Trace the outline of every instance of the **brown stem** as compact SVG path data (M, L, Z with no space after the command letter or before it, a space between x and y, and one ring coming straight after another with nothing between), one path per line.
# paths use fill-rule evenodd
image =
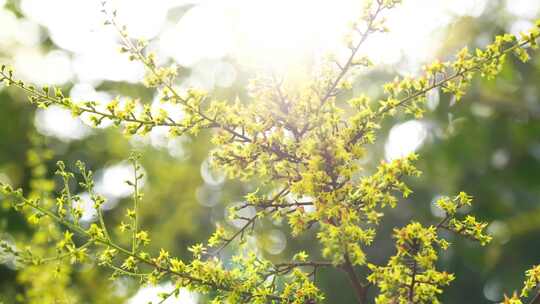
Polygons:
M371 16L369 20L365 31L361 34L361 38L351 51L351 53L346 62L344 66L339 65L341 70L339 74L327 90L325 94L321 99L321 106L333 95L334 91L342 79L347 73L353 62L359 50L364 43L367 39L369 35L373 30L373 25L379 14L382 11L383 7L379 2L377 8Z
M347 274L355 292L358 304L363 304L367 303L367 286L364 286L360 281L355 271L349 258L348 254L344 254L345 262L342 266L342 268Z
M414 303L414 290L416 282L416 277L418 269L417 268L417 264L416 259L413 264L413 266L411 278L411 283L409 287L409 291L408 296L409 303Z

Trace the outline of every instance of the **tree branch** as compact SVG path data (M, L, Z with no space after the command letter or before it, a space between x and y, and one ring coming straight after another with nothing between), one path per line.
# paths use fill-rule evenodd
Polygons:
M358 304L367 304L367 286L364 286L360 281L353 267L349 257L347 253L344 256L345 261L342 268L347 274L355 292Z
M343 66L338 63L341 71L328 89L325 94L321 99L321 106L332 96L334 91L342 79L347 73L351 66L359 50L369 36L373 29L373 25L377 17L383 8L382 3L378 1L377 8L375 12L371 15L369 20L365 31L361 35L359 42L355 45L351 51L351 53L346 62Z

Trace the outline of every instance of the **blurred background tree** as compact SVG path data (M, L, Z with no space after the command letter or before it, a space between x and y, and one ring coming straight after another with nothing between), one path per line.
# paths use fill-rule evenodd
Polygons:
M459 275L444 294L443 303L492 303L521 286L523 271L540 260L540 56L536 55L531 64L524 65L513 59L507 63L501 76L491 81L478 81L459 105L436 92L430 95L429 112L423 119L405 121L403 116L387 122L381 133L388 137L371 150L368 166L416 151L422 156L418 166L424 173L421 178L409 180L415 193L384 219L387 228L406 223L414 216L427 223L436 222L438 215L432 203L438 196L463 190L475 196L475 212L481 220L489 221L494 240L486 249L465 240L455 239L456 245L444 255L442 268ZM130 189L121 182L129 172L124 160L131 149L144 150L143 166L146 173L143 225L153 234L153 248L167 248L177 256L188 257L185 247L209 236L216 222L225 222L225 208L253 189L253 185L230 181L208 167L207 154L211 148L207 134L197 138L182 137L171 140L155 129L149 137L127 139L115 128L90 129L84 120L76 120L61 109L34 110L19 91L0 88L0 180L35 191L47 186L34 181L52 179L57 158L73 164L79 158L97 172L97 187L109 200L105 217L112 223L118 223L123 215L114 207L130 197ZM264 1L256 5L247 1L164 1L153 3L142 1L117 1L119 16L137 37L152 39L151 46L161 55L175 59L185 67L180 85L201 87L224 99L247 98L248 79L263 69L299 79L319 54L339 46L348 19L354 18L361 1L313 2ZM156 99L148 89L134 83L143 77L142 67L118 54L115 33L102 25L99 1L54 0L0 1L0 61L12 63L25 79L38 84L63 85L73 98L106 100L118 95L136 97L148 103ZM422 65L436 58L444 60L464 46L481 47L497 34L525 30L540 16L540 2L533 0L488 0L446 1L409 0L389 16L391 36L370 44L365 52L384 67L357 75L351 94L367 91L374 96L379 96L378 85L396 73L406 75L418 73ZM158 292L155 288L135 289L136 284L127 280L112 283L99 268L76 267L69 273L52 278L42 266L22 269L5 259L0 266L0 299L7 303L45 303L39 297L39 288L57 288L58 299L74 297L82 303L144 303ZM290 256L311 238L287 239L286 224L266 222L258 231L256 243L268 257ZM0 233L3 240L39 238L20 216L4 206L0 210ZM347 278L332 271L321 271L317 279L325 291L342 290ZM368 252L384 261L393 253L393 241L382 237L391 233L386 231ZM329 292L328 303L353 303L353 292L346 289L341 292ZM204 303L206 299L186 293L180 303Z

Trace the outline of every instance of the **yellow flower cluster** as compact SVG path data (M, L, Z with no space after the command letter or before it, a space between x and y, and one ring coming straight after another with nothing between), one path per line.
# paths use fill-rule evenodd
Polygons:
M398 194L405 198L413 192L403 181L403 177L420 175L414 164L418 156L414 154L391 162L381 162L374 173L360 176L367 146L376 142L378 128L386 117L402 113L422 117L428 91L438 88L460 100L476 75L492 79L500 72L508 56L514 54L525 63L529 58L529 49L537 49L537 40L540 36L540 24L518 38L508 34L500 36L483 50L461 50L453 61L434 63L425 67L424 75L417 78L398 78L384 85L384 96L377 101L362 95L351 98L346 107L337 102L337 95L350 87L349 77L351 70L369 67L371 62L358 54L370 33L386 31L381 14L399 4L398 0L366 0L363 16L353 26L360 38L349 40L350 57L336 69L326 67L311 81L303 85L288 86L273 78L260 78L253 81L250 101L217 101L207 93L192 89L180 93L175 84L178 69L175 65L163 67L157 66L155 54L145 52L146 42L133 41L114 19L108 22L119 29L122 43L121 50L145 65L148 71L144 84L157 90L161 102L180 108L185 114L180 120L174 120L164 107L156 110L138 100L116 98L106 103L94 101L74 101L57 88L37 88L17 80L12 70L2 66L0 77L3 83L27 92L31 103L39 107L60 106L70 110L74 116L89 114L96 127L108 119L123 128L127 135L145 135L157 126L168 128L171 136L187 134L195 136L203 129L214 129L212 165L224 170L230 178L262 180L260 190L247 195L244 204L230 208L231 217L245 224L238 230L219 225L208 241L187 248L194 256L189 262L172 257L164 249L155 257L143 249L152 241L149 233L139 227L142 173L136 154L129 158L133 168L133 179L127 182L133 189L132 206L126 209L126 220L119 225L120 234L129 235L130 244L121 244L107 228L101 210L106 199L94 191L93 174L79 161L77 175L67 170L64 162L59 162L57 174L62 180L63 187L53 204L46 204L6 185L1 185L2 198L10 201L15 208L27 214L31 223L40 225L45 218L62 224L67 230L63 235L55 235L59 259L67 258L73 263L85 262L93 254L99 264L111 270L112 277L133 276L145 283L155 284L164 280L172 280L177 288L163 300L185 288L213 297L212 303L316 303L325 299L313 280L317 267L333 267L343 270L349 278L360 303L367 303L367 280L380 290L375 303L439 303L437 297L455 276L435 268L439 252L450 245L437 234L442 228L485 245L492 239L485 233L486 224L469 215L462 218L456 211L471 204L471 198L463 192L453 198L441 198L436 204L446 213L440 224L425 226L415 221L395 231L396 253L385 266L373 265L364 248L372 245L386 208L399 204ZM287 219L294 236L315 228L324 261L310 261L306 252L297 253L292 262L276 264L247 249L244 242L258 220L268 216L275 220ZM71 193L70 184L76 180L89 193L100 220L88 228L79 224L83 211L77 205L81 198ZM527 281L522 293L523 298L538 284L540 270L536 267L527 272ZM233 244L239 247L227 268L218 257L220 250ZM255 208L254 217L241 217L238 212L245 208ZM371 272L366 278L360 278L357 266ZM39 257L28 254L21 261L40 261ZM86 240L82 245L73 241L74 233ZM505 303L518 303L514 296Z

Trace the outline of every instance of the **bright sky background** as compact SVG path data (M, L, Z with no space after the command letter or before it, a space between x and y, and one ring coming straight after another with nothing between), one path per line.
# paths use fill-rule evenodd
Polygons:
M120 24L126 24L132 36L152 40L151 47L163 58L169 57L192 70L191 76L182 83L183 87L198 87L209 90L214 88L232 86L237 76L236 68L226 58L232 58L244 68L269 69L286 72L309 64L326 53L342 54L344 50L343 38L348 31L348 24L359 16L362 0L315 1L311 0L158 0L154 1L132 0L111 0L108 7L117 9ZM110 94L94 90L103 80L137 82L143 77L143 66L127 60L126 56L118 53L117 33L110 27L103 26L100 0L73 1L69 0L21 0L20 7L28 19L17 19L13 13L0 8L0 47L13 51L10 61L22 77L36 84L75 84L70 94L77 99L110 99ZM387 15L390 33L371 36L362 51L379 63L392 67L401 62L398 72L406 73L418 71L419 67L430 60L444 34L442 30L460 16L480 16L489 4L487 0L407 0ZM80 139L90 134L91 130L58 107L40 111L36 118L36 125L42 133L55 136L65 141ZM507 0L503 8L516 20L509 29L514 32L527 28L540 10L540 0ZM38 47L47 33L59 49L47 52ZM176 19L166 18L169 12L183 6L191 7L182 17ZM164 145L157 134L151 144Z
M118 9L119 23L126 24L132 36L151 40L151 48L164 58L170 57L193 70L191 76L181 84L185 87L194 86L210 90L217 87L228 87L235 83L238 71L227 58L231 58L245 69L273 69L281 73L308 64L328 52L343 53L343 37L348 29L348 24L360 14L361 0L258 0L110 0L110 6ZM0 50L10 52L4 55L22 77L36 84L74 84L70 94L73 98L106 100L111 97L109 93L96 91L96 87L105 80L135 82L140 81L144 72L140 64L129 62L124 55L118 53L117 35L112 28L103 26L104 17L100 11L100 0L20 0L20 6L26 18L18 18L3 7L7 0L0 0ZM478 17L491 3L487 0L406 0L387 17L391 33L372 37L362 51L380 63L392 67L405 58L398 72L415 72L424 63L430 61L430 56L444 38L442 30L460 16ZM89 135L92 131L85 122L73 118L63 109L52 107L46 110L39 110L35 119L36 126L41 133L66 141L77 140ZM389 160L402 156L419 148L428 136L428 123L412 120L394 126L389 135L385 156ZM540 0L507 0L501 2L501 10L505 10L513 21L508 30L515 33L528 28L540 11ZM158 130L152 133L149 140L133 139L134 144L151 144L158 148L164 148L181 159L186 157L181 147L185 140L177 140L170 144ZM101 185L109 185L128 171L125 164L115 164L100 173ZM223 181L223 177L210 172L205 161L200 170L208 188L219 186ZM129 303L146 303L155 293L156 289L144 288ZM104 186L103 190L112 201L130 194L128 189L108 189ZM180 19L171 20L166 17L171 10L187 5L191 7ZM38 46L48 34L58 49L47 52ZM281 248L282 237L277 231L270 237L274 252ZM188 299L184 303L197 303L197 297L182 292ZM208 195L202 189L200 196Z
M131 36L153 40L152 46L160 55L174 58L180 64L195 69L194 77L187 82L210 89L215 86L230 86L234 81L237 72L223 57L230 56L243 65L259 69L264 68L285 69L298 62L309 61L329 51L340 53L343 48L342 40L348 29L348 24L360 14L362 0L315 1L311 0L190 0L111 0L109 7L117 7L120 24L126 24ZM0 10L0 24L3 30L0 39L1 45L16 45L13 55L15 67L27 78L35 82L60 84L70 82L98 85L102 80L127 81L139 81L144 71L140 65L128 62L124 55L118 53L117 35L112 28L103 26L104 17L100 10L100 0L73 1L69 0L21 0L21 9L29 19L18 19L7 10ZM430 59L430 55L443 37L440 31L460 16L479 16L489 4L487 0L407 0L387 15L391 33L371 37L363 51L380 63L395 64L404 56L410 64L412 70ZM522 27L539 13L540 2L535 0L507 0L505 9L517 19L516 27ZM35 46L44 38L45 32L38 26L43 26L60 50L45 53ZM166 14L173 9L187 5L191 7L179 20L169 20Z

